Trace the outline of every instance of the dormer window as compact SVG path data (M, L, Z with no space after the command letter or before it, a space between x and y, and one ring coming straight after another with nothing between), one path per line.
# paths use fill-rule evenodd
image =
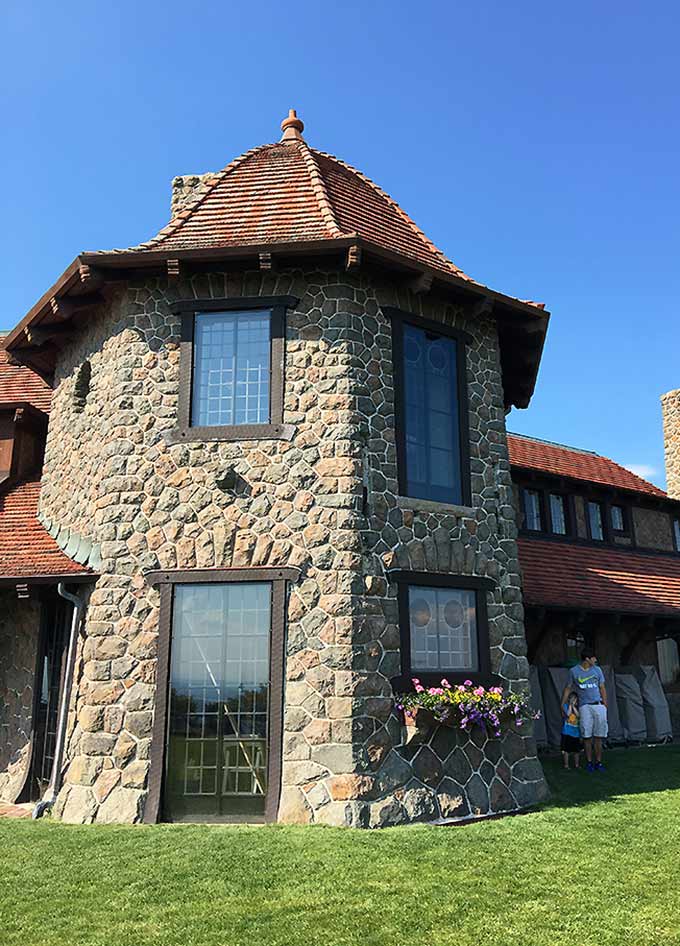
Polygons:
M180 354L180 385L178 411L178 427L165 435L169 442L196 441L228 441L258 439L290 439L294 428L283 425L283 401L286 309L298 303L293 297L251 297L238 299L200 300L178 303L174 309L182 316L182 334Z
M589 533L590 538L595 541L604 541L604 530L603 523L602 504L596 501L587 501L587 509Z
M551 493L549 497L551 528L552 533L558 535L567 535L567 518L565 496L555 493Z
M532 489L524 489L523 493L524 499L525 529L532 531L543 531L543 520L541 504L541 495L540 491Z

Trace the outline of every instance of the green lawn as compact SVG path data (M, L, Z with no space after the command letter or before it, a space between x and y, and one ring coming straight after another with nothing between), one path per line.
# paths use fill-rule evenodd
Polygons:
M324 828L160 826L156 827L75 827L46 822L0 820L0 943L4 946L162 946L354 946L450 946L611 946L672 946L680 943L680 751L678 747L609 752L607 774L561 773L556 761L546 766L554 792L552 802L539 813L458 827L418 826L371 832Z

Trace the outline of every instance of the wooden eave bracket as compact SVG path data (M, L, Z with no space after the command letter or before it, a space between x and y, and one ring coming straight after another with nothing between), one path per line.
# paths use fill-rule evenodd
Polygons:
M362 259L362 251L360 245L353 245L347 248L346 256L345 269L349 272L354 271L360 268Z
M179 280L181 273L181 261L177 258L167 258L166 265L167 277L169 281L173 282Z
M261 271L270 271L274 269L274 262L273 257L271 252L260 252L258 255L259 263L259 267Z
M408 287L410 291L417 295L424 294L430 291L432 287L434 279L434 276L432 272L422 272L416 277L409 280Z
M481 318L491 316L494 310L494 301L486 295L473 304L471 311L471 315L475 318Z
M105 281L103 275L99 269L86 263L80 263L78 271L79 277L79 282L82 289L88 292L95 292L104 287Z

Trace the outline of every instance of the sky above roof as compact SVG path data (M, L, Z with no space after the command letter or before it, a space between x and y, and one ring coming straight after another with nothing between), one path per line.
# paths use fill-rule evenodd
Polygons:
M532 407L509 418L512 430L599 451L664 486L660 393L680 386L678 236L680 117L676 61L680 10L673 2L573 4L566 8L540 2L410 5L348 2L341 8L310 3L242 5L206 1L194 9L172 0L92 5L7 1L0 12L4 49L0 67L5 147L0 152L3 198L0 267L4 290L0 328L11 328L80 251L132 245L148 239L168 221L172 176L218 170L247 149L279 138L279 122L293 106L304 120L308 144L348 161L382 186L454 262L477 280L509 295L545 301L553 316Z

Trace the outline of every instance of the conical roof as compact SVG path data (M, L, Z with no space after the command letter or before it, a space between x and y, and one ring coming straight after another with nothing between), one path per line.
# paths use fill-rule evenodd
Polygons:
M256 245L261 246L358 237L369 244L433 269L465 279L469 278L435 246L392 198L362 173L334 156L312 149L301 136L303 125L291 109L291 115L282 125L284 136L280 142L259 146L238 157L214 176L202 179L194 198L177 213L166 227L150 240L130 249L173 252L185 250Z

